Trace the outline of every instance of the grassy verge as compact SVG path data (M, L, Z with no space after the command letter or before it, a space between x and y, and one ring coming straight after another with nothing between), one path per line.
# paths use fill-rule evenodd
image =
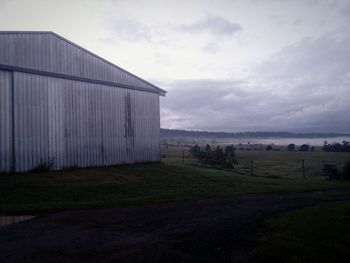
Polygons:
M350 182L331 182L322 177L310 177L305 180L299 176L272 177L266 176L250 176L231 171L218 170L186 165L159 163L161 164L145 164L73 170L35 174L0 175L0 214L44 213L70 209L140 205L176 201L215 197L231 196L252 193L299 191L304 191L336 188L350 186Z
M271 231L261 242L259 247L254 250L252 254L252 261L257 262L348 262L350 255L350 202L343 202L341 203L320 205L315 207L311 207L298 210L281 215L276 218L268 220Z

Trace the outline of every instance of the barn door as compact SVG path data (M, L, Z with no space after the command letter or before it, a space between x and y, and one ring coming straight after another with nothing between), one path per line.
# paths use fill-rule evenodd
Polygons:
M133 103L134 105L130 92L126 92L125 99L124 97L125 107L125 119L124 134L126 146L126 151L128 162L134 162L133 158L134 154L133 155L134 149L134 125L135 121L133 109Z

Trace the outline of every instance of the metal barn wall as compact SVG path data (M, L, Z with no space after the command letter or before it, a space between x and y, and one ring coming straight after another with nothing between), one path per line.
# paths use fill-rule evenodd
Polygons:
M99 80L119 83L136 87L144 88L156 92L160 90L149 83L121 69L83 49L53 33L47 33L39 32L35 33L31 32L12 33L0 32L0 64L32 69L36 70L62 74L95 80Z
M8 71L0 71L0 172L9 171L11 170L13 164L12 161L12 116L12 73Z
M151 93L77 81L49 77L25 73L13 72L14 102L14 142L16 171L27 171L42 163L53 163L56 169L67 167L83 167L109 165L125 163L150 162L160 160L159 138L160 134L159 121L159 94ZM0 76L1 84L1 132L0 136L1 158L0 171L8 171L11 166L10 154L3 155L3 151L11 153L11 148L8 143L11 139L11 117L9 113L11 99L10 78L10 72L1 72Z

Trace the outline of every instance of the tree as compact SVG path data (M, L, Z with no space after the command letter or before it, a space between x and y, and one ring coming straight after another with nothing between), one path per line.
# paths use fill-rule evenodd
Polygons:
M211 148L209 144L207 144L205 148L205 152L210 152L211 150Z
M305 151L303 152L309 151L309 147L310 149L309 145L305 144L304 144L300 146L299 151Z
M218 166L228 168L233 168L233 163L236 163L235 156L235 149L233 145L232 145L225 147L225 151L219 146L217 146L214 151L211 148L207 143L206 147L202 148L201 148L197 145L191 147L190 152L193 157L197 159L202 163L206 165L214 166Z
M323 147L324 152L325 151L330 152L350 152L350 142L348 141L343 141L342 144L338 143L327 144L326 140Z
M213 159L211 160L212 164L216 165L225 166L226 159L225 154L223 150L220 146L217 146L215 151L213 153Z
M271 145L267 145L265 149L268 151L271 151L272 150L272 146Z
M225 157L226 155L227 164L225 164L229 167L233 167L233 163L237 162L236 161L235 159L236 155L234 146L231 144L230 146L226 146L225 149Z
M236 155L235 153L235 149L233 145L232 144L230 145L225 147L225 155L230 158L233 159L234 159Z
M343 141L343 152L350 152L350 142L348 141Z
M295 149L295 144L292 143L288 145L287 148L288 151L294 151Z
M199 155L201 151L201 149L196 143L196 145L191 147L190 151L189 151L192 156L197 158Z

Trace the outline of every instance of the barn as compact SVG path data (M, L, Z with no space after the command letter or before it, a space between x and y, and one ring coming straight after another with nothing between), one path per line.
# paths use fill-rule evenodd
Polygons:
M160 161L160 124L159 97L165 95L166 91L136 76L53 32L6 32L0 32L0 173L29 171L38 167L46 167L52 169L60 169L72 167L94 167L129 163L156 162Z

